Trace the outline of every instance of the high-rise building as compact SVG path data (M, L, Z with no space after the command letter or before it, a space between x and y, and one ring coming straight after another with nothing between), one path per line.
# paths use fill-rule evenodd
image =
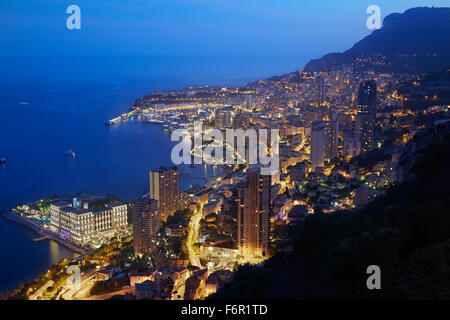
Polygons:
M311 129L311 139L310 156L310 160L312 163L312 168L314 169L317 167L324 167L325 153L325 123L322 121L313 121Z
M355 127L355 136L359 141L361 148L361 152L367 152L373 148L374 132L374 127L376 115L377 97L377 93L376 82L373 80L369 80L362 83L359 88L358 95L358 100L357 113Z
M271 175L261 175L260 168L251 168L247 174L247 182L239 184L234 191L234 199L237 218L237 239L238 249L240 253L247 257L260 256L265 256L269 253L270 239L270 225L269 221L270 215L271 183Z
M320 106L325 100L326 91L326 87L325 78L321 75L318 73L314 73L314 82L313 84L314 88L315 100L315 104L316 106Z
M165 222L169 216L174 214L177 210L181 209L180 204L179 179L179 172L177 167L161 167L156 170L150 171L150 198L157 200L158 203L161 221Z
M234 129L238 129L247 130L250 126L250 117L248 113L246 112L240 112L236 114L234 119L233 122L233 127Z
M370 114L366 114L358 112L356 117L355 130L355 135L359 143L361 152L365 152L369 151L373 149L374 129L374 117Z
M215 127L219 129L223 129L231 127L232 123L232 108L228 107L224 108L216 109L215 114Z
M249 94L250 95L246 95L245 100L247 108L251 109L253 106L253 95Z
M141 199L134 202L132 208L133 231L134 251L136 255L141 255L145 254L150 255L153 251L155 247L154 242L154 236L157 234L160 227L160 218L158 210L158 204L156 200L152 199Z
M325 123L325 141L324 156L325 160L331 161L332 160L338 157L338 132L339 128L338 123L336 120L332 120Z
M375 80L368 80L361 83L358 92L358 111L363 114L371 114L374 118L376 117L377 95L377 86Z

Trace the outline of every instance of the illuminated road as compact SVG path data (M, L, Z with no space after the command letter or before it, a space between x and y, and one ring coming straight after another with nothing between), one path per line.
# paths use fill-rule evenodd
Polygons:
M63 293L61 296L64 300L75 300L83 296L88 295L93 283L93 279L98 270L95 270L95 269L82 276L81 281L78 286L74 285L68 288L69 290Z
M191 218L188 229L189 229L186 244L188 250L190 262L194 266L201 268L200 258L197 256L193 247L193 244L198 242L198 234L200 225L200 221L202 218L203 203L201 203L198 210L197 208L196 210Z
M54 284L54 282L52 280L48 280L44 285L37 290L36 291L36 292L31 295L30 294L29 300L36 300L41 296L45 289L46 289Z
M96 295L92 296L90 295L83 298L82 300L107 300L116 295L134 294L134 289L132 288L124 288L126 289L121 289L121 290L108 293L100 295Z

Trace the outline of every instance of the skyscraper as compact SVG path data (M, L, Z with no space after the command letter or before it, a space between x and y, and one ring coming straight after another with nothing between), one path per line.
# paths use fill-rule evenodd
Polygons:
M134 251L136 255L151 254L154 248L154 237L158 232L160 225L160 218L157 201L153 199L141 199L134 202L132 208L133 231Z
M246 95L245 100L245 101L247 108L251 109L253 106L253 95L249 94L250 95Z
M377 97L377 93L376 82L373 80L369 80L362 83L359 88L358 95L358 100L357 113L355 127L355 134L360 144L361 148L361 152L367 152L373 148L374 130L374 126L376 115Z
M361 83L358 92L358 110L363 114L371 114L374 118L376 117L377 95L377 86L375 80L368 80Z
M331 161L332 160L336 158L337 158L338 154L338 123L336 120L332 120L325 123L325 141L324 156L325 160Z
M320 106L325 100L326 90L326 84L325 79L323 76L318 73L314 73L314 82L313 84L314 88L315 100L315 104L316 106Z
M237 237L238 249L240 253L248 257L257 256L265 256L269 253L270 239L270 225L269 220L271 179L271 175L261 175L260 168L251 168L247 174L247 183L242 183L235 189L234 194L235 207L237 216Z
M312 163L312 168L314 169L317 167L323 167L325 158L324 156L325 152L325 123L322 121L315 121L312 123L311 134L310 160Z
M374 121L374 117L370 114L365 114L357 113L355 127L355 135L359 143L361 152L365 152L370 151L373 147L373 141Z
M222 129L231 127L232 121L232 108L228 107L225 108L215 109L215 127L219 129Z
M150 171L150 197L158 201L158 203L161 221L165 222L169 216L174 214L178 210L180 209L179 175L178 167L161 167L156 170Z

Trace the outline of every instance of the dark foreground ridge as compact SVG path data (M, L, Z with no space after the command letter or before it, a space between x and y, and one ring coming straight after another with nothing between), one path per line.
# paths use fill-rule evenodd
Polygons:
M346 211L329 214L310 214L299 228L293 249L290 253L279 253L260 266L240 266L232 281L215 295L213 299L322 299L329 298L370 299L447 299L450 291L450 229L449 195L450 165L450 121L442 121L431 128L421 129L406 146L400 161L400 184L392 187L385 196L380 197L363 209L354 212ZM378 265L381 269L381 290L368 290L366 286L367 275L366 270L369 265Z

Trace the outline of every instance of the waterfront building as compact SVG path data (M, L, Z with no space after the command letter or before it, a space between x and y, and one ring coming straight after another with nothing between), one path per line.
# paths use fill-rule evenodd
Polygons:
M270 237L269 239L270 229L270 225L269 221L270 217L271 179L270 175L261 175L259 168L251 168L247 174L247 182L239 184L235 190L233 196L237 219L237 237L238 249L240 253L247 257L261 256L265 256L269 253Z
M179 171L177 167L168 167L170 168L163 167L150 171L150 198L154 199L158 201L159 211L161 222L165 222L169 216L173 215L176 211L180 209L179 175Z
M158 233L160 226L160 219L157 201L153 199L142 199L134 202L132 209L134 251L136 255L141 255L145 254L150 255L153 251L155 246L154 243L154 236Z
M99 237L112 237L116 232L124 230L128 224L127 219L127 205L118 201L114 201L107 203L100 207L96 207L88 202L81 204L76 198L72 203L61 201L54 202L50 205L51 223L51 229L59 234L61 237L74 242L80 245L85 244L94 238Z

